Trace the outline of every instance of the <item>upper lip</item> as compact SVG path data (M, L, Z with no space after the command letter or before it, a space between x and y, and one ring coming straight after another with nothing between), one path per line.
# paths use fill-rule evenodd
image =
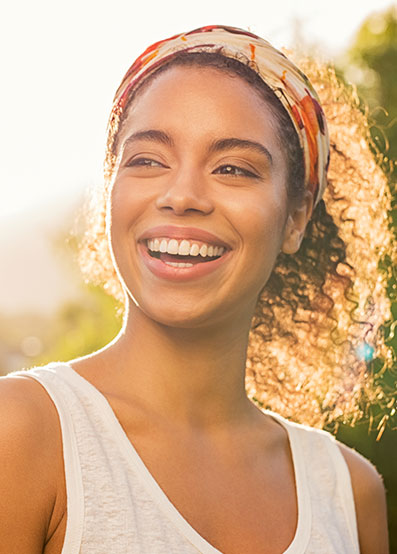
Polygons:
M184 227L166 225L159 225L143 232L138 239L140 241L157 238L172 238L182 240L182 239L189 240L195 240L218 246L222 246L227 249L231 249L230 245L219 237L208 231L199 228L182 226Z

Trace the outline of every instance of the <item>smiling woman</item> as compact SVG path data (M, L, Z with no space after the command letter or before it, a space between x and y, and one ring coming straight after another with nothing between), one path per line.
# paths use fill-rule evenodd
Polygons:
M383 554L387 552L385 501L381 479L370 463L317 427L341 418L355 417L363 406L379 393L360 353L363 342L388 360L380 328L389 313L384 280L376 266L385 254L391 255L391 237L388 229L386 181L364 139L365 121L328 68L312 67L328 118L332 151L330 167L328 129L319 99L307 77L288 59L262 39L240 29L212 25L156 43L132 64L116 94L109 123L103 198L86 239L83 261L90 275L125 304L124 325L118 337L101 351L65 364L58 363L10 375L1 381L0 436L1 490L1 553L84 553L341 554ZM351 129L361 140L351 141Z

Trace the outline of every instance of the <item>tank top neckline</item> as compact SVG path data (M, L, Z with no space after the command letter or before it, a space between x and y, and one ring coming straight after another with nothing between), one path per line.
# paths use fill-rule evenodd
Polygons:
M62 368L62 374L67 373L68 378L72 380L79 389L84 391L100 409L101 415L106 421L113 436L129 463L131 463L140 479L143 486L163 512L189 541L194 546L203 554L221 554L223 553L213 546L191 526L170 500L152 475L128 437L106 397L91 383L65 362L48 366L52 370ZM304 554L310 538L311 528L311 505L304 459L297 434L298 430L296 424L290 422L281 416L269 410L262 410L277 422L282 425L287 433L293 462L298 512L298 519L294 537L286 550L282 554Z

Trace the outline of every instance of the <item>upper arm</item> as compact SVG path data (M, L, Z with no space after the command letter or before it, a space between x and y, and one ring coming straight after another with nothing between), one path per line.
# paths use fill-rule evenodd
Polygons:
M351 478L356 511L360 550L361 554L388 554L389 551L388 540L386 498L382 479L373 465L362 456L353 450L342 444L338 443L349 469Z
M46 393L33 379L21 378L0 378L0 554L38 554L43 552L45 542L47 537L56 496L56 483L57 457L55 453L56 442L54 438L56 431L54 415Z

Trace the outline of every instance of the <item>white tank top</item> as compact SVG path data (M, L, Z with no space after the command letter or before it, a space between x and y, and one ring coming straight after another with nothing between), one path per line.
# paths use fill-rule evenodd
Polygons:
M16 374L32 377L42 384L52 399L59 413L62 435L67 497L67 524L62 554L221 554L188 523L166 496L146 467L129 440L106 399L97 389L66 364L58 363ZM294 539L283 554L359 554L355 509L349 472L346 464L333 436L325 432L293 423L271 412L266 412L284 426L288 434L294 467L298 506L298 522Z

